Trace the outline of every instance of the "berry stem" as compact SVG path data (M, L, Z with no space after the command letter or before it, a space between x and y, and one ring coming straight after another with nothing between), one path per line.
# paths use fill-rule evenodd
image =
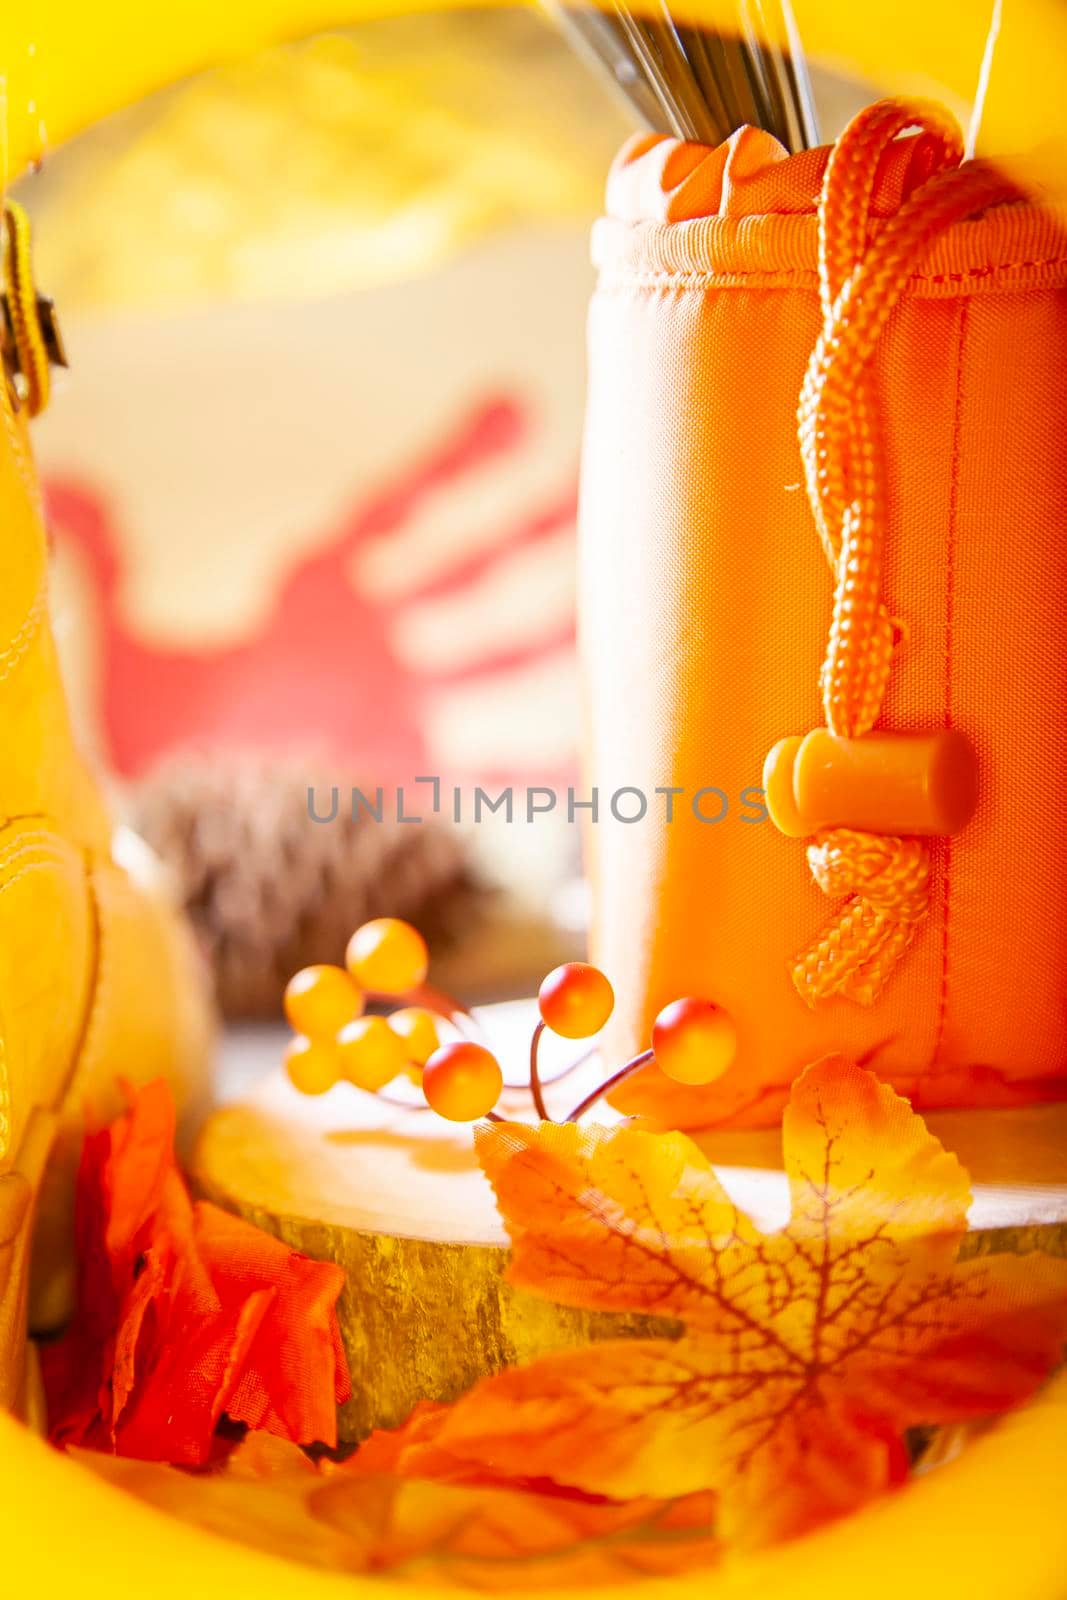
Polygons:
M424 983L404 996L369 990L368 998L376 1002L385 1003L394 1009L399 1005L410 1006L421 1006L447 1019L465 1036L479 1043L485 1044L485 1036L477 1021L467 1008L450 996Z
M406 1111L420 1112L430 1110L429 1106L425 1100L409 1100L390 1094L386 1089L376 1091L376 1098L387 1105Z
M598 1053L599 1046L594 1044L568 1064L547 1078L542 1072L539 1075L542 1088L562 1082L590 1060L594 1056Z
M574 1123L599 1100L622 1082L653 1060L654 1054L653 1049L648 1049L633 1058L611 1075L597 1088L588 1094L563 1120L568 1123Z
M538 1058L539 1044L546 1027L544 1020L539 1020L532 1033L530 1046L529 1079L530 1089L536 1112L541 1121L552 1121L545 1103L539 1073Z

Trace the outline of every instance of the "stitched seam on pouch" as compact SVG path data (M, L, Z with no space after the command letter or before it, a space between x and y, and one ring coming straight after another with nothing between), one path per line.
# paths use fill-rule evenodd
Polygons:
M760 287L775 288L817 287L817 273L809 269L798 269L709 272L633 272L604 270L597 284L597 292L623 292L648 289L663 291L701 290L734 287Z
M47 605L47 587L42 584L20 627L7 647L0 652L0 682L4 682L15 670L27 652L41 625Z
M61 863L64 858L62 850L57 848L58 835L47 828L20 833L15 839L0 845L0 869L18 861L21 857L35 856ZM0 883L0 892L7 888L11 880L5 877Z
M964 388L964 358L967 330L967 302L963 301L960 310L957 345L947 545L946 550L945 643L945 726L953 727L953 695L952 656L954 640L955 583L955 565L958 537L958 512L962 435L962 415ZM952 867L953 841L950 835L945 841L943 865L943 897L940 978L936 1031L930 1059L930 1065L936 1062L942 1046L947 1019L950 982L950 947L952 904Z
M817 284L818 276L814 270L805 268L785 269L747 269L670 271L666 269L628 272L624 267L604 266L597 286L598 292L651 288L674 289L707 289L737 286L792 287ZM980 282L1012 273L1059 268L1067 269L1067 256L1057 256L1001 263L952 272L910 274L907 280L909 286Z
M963 281L979 277L991 276L998 273L1037 269L1067 267L1067 256L1060 254L1053 256L995 263L984 266L969 268L961 272L921 273L912 274L909 281L927 281L931 282L954 281Z

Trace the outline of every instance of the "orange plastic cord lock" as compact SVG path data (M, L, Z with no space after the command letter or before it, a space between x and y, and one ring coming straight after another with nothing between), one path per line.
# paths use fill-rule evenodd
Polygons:
M972 817L978 796L978 762L970 741L956 730L942 730L928 735L876 732L849 739L821 727L804 736L781 739L767 756L762 777L767 809L776 827L787 837L803 838L827 829L842 827L898 837L956 835Z

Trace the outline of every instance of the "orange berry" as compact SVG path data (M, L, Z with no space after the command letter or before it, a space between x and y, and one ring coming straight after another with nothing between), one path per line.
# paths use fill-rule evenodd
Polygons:
M346 964L353 978L365 989L388 995L403 995L417 988L425 981L428 965L428 953L425 941L419 932L407 922L393 918L378 918L365 923L354 932L347 947Z
M284 1058L286 1070L293 1085L299 1092L308 1095L319 1095L325 1093L338 1081L340 1070L337 1052L331 1044L298 1035L288 1043Z
M405 1046L382 1016L365 1016L348 1023L337 1036L336 1047L342 1076L359 1088L375 1093L403 1071L407 1059Z
M287 983L284 998L284 1008L287 1019L296 1032L313 1038L332 1039L347 1023L360 1015L364 1005L363 994L346 971L338 966L321 964L307 967L297 972Z
M423 1069L422 1084L426 1100L433 1110L445 1119L460 1122L477 1120L493 1109L502 1091L503 1079L499 1063L489 1050L473 1041L463 1040L442 1045L429 1059Z
M666 1076L682 1084L698 1085L712 1081L726 1071L733 1061L737 1046L736 1030L728 1014L710 1001L694 998L684 998L672 1002L658 1014L652 1029L652 1045L656 1063Z
M404 1044L407 1063L421 1068L440 1045L436 1019L433 1013L423 1007L411 1007L398 1010L388 1017L388 1025Z
M541 984L538 999L541 1018L554 1033L570 1039L588 1038L600 1031L611 1015L614 1005L614 994L610 982L599 968L585 963L573 962L561 965L548 974Z

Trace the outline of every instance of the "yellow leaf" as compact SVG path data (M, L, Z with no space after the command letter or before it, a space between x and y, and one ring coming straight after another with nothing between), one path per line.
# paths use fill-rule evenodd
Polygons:
M74 1450L86 1466L142 1499L213 1532L284 1557L350 1573L381 1572L492 1590L615 1582L712 1566L721 1550L712 1533L713 1499L705 1493L674 1502L648 1498L623 1505L494 1486L454 1486L310 1462L297 1447L266 1434L252 1433L220 1466L194 1471Z
M658 1313L685 1323L680 1340L615 1341L555 1354L485 1380L453 1406L396 1435L389 1448L398 1471L429 1476L539 1479L621 1499L715 1491L721 1502L720 1532L754 1544L794 1534L848 1511L905 1477L907 1427L992 1415L1029 1397L1061 1356L1067 1329L1067 1263L1038 1253L958 1260L969 1198L967 1175L905 1102L861 1068L832 1058L809 1069L794 1087L782 1130L792 1214L784 1229L764 1235L732 1205L706 1159L684 1135L615 1129L492 1124L479 1132L479 1155L497 1193L513 1246L512 1281L571 1305Z
M313 1516L308 1499L321 1480L315 1467L295 1444L260 1432L249 1435L224 1464L213 1468L190 1470L77 1448L69 1451L86 1468L151 1505L215 1533L262 1550L320 1567L353 1570L357 1550L335 1528Z
M358 1540L365 1552L366 1569L411 1576L432 1576L473 1587L493 1589L615 1583L644 1575L673 1573L716 1564L721 1550L712 1533L713 1499L704 1493L673 1502L647 1498L622 1504L595 1503L579 1498L491 1486L455 1486L430 1481L348 1474L341 1470L312 1497L316 1513Z

